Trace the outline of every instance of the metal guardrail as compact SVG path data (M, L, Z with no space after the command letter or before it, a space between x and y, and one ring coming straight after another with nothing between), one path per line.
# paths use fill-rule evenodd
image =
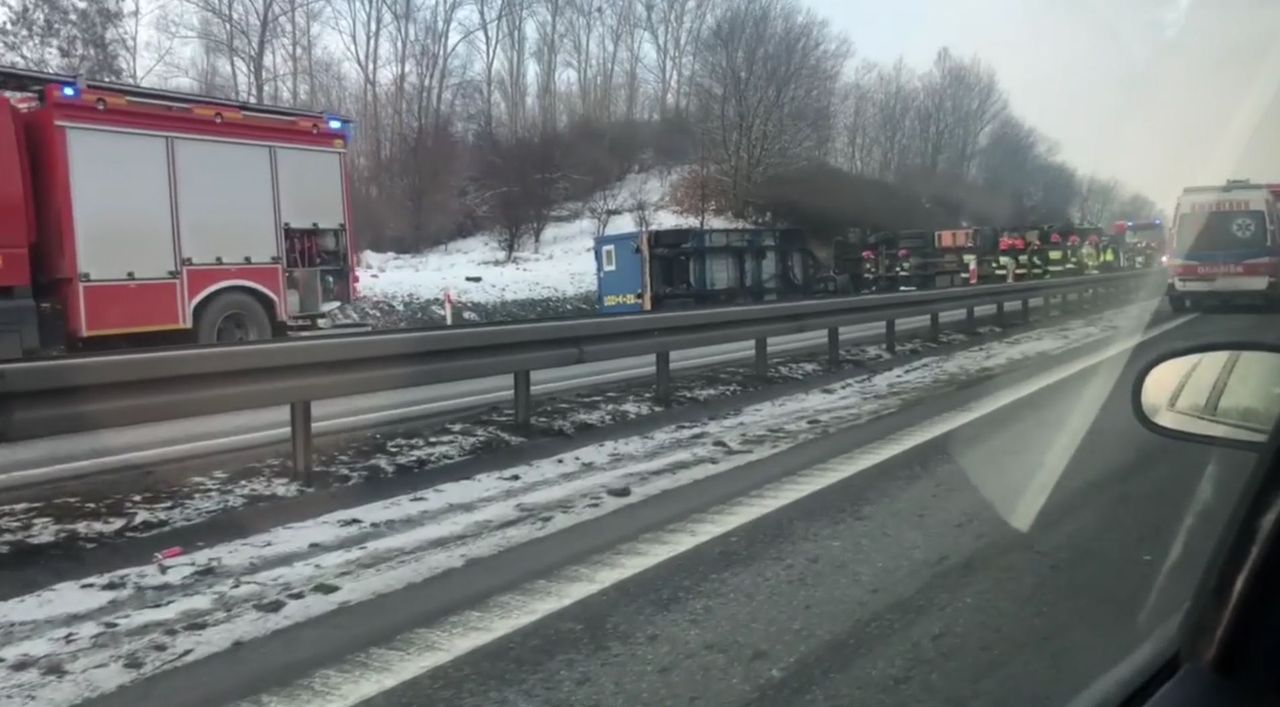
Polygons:
M941 312L966 309L972 323L976 306L995 305L1000 319L1008 302L1022 302L1021 316L1028 317L1029 299L1132 293L1164 283L1163 273L1142 271L1053 280L584 319L394 332L354 336L45 360L0 364L0 441L11 441L290 404L295 472L311 477L311 401L500 374L512 374L516 421L526 425L532 413L530 371L654 353L656 392L660 400L671 396L670 351L755 339L755 368L760 375L766 371L769 337L827 329L829 361L838 361L839 327L884 320L887 349L894 351L895 319L931 315L931 336L939 335Z

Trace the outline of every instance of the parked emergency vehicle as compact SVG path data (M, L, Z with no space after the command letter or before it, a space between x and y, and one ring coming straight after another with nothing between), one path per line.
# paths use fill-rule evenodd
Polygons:
M1159 253L1166 248L1163 224L1160 220L1144 221L1115 221L1112 226L1112 241L1118 243L1125 267L1129 269L1145 268L1154 266Z
M1280 296L1277 281L1280 247L1277 237L1279 185L1256 185L1246 181L1229 181L1225 186L1187 187L1179 197L1167 239L1168 299L1172 308L1179 311L1205 301L1257 301L1275 303Z
M353 297L355 280L345 159L350 123L345 118L316 112L248 104L33 71L0 68L0 121L0 360L100 341L151 341L161 332L204 343L264 339L296 327L327 326L329 313Z

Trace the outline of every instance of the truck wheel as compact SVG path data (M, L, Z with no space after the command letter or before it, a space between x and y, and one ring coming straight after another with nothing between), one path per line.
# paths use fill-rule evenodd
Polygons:
M229 343L270 339L273 333L270 318L260 303L251 296L242 292L228 292L217 295L201 309L196 325L197 342L201 344Z
M1182 312L1186 310L1188 304L1186 299L1180 296L1175 296L1171 295L1168 297L1169 305L1174 312Z

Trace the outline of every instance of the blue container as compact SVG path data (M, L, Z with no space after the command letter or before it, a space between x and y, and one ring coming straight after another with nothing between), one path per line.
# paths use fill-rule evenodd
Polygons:
M647 250L645 234L641 232L607 234L595 240L595 254L597 270L599 311L604 314L625 313L645 311L649 309L648 282L645 254Z

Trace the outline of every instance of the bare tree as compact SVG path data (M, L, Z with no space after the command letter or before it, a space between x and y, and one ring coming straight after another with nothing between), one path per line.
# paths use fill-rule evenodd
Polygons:
M1047 223L1063 221L1069 218L1079 198L1080 188L1079 179L1074 169L1055 159L1045 159L1034 162L1024 194L1030 221L1034 223Z
M389 12L385 0L330 0L332 25L341 46L356 74L360 88L359 99L359 118L370 125L368 154L371 159L369 168L376 171L384 154L382 123L382 100L379 89L379 79L383 66L383 49ZM272 0L251 0L264 3Z
M541 0L533 17L535 29L534 53L536 93L535 104L541 133L547 134L558 128L560 119L558 92L558 80L561 57L561 35L563 31L563 20L567 0Z
M280 0L180 0L188 10L184 38L204 44L212 50L211 54L225 62L232 95L257 102L264 102L268 83L277 79L267 71L272 58L273 43L279 39L278 29L281 19L288 6Z
M948 111L953 117L950 145L951 168L962 176L971 174L979 149L986 134L1007 110L1007 101L993 70L975 57L967 62L948 61Z
M872 82L873 102L870 118L872 125L870 150L874 176L884 179L893 179L904 164L908 152L917 87L914 74L901 58L890 67L878 69Z
M912 117L915 135L914 150L917 154L916 164L935 173L941 169L955 135L955 117L952 113L952 82L955 72L953 55L944 47L937 53L932 68L919 79L917 96Z
M1039 164L1045 161L1050 150L1046 147L1044 138L1032 128L1012 115L1006 115L997 121L987 138L977 161L977 179L980 184L995 193L1008 199L1013 210L1004 216L1009 223L1027 222L1030 217L1030 204L1034 200L1028 193L1035 172Z
M1103 224L1112 218L1115 212L1115 207L1121 196L1121 186L1115 179L1106 179L1091 175L1082 180L1079 199L1075 211L1076 222L1090 224Z
M120 42L123 29L127 22L121 0L0 0L0 57L8 63L15 63L42 70L80 74L94 78L112 80L126 77L129 49Z
M146 83L155 71L168 62L174 53L177 42L178 23L172 14L177 8L171 0L158 0L149 3L142 0L127 0L123 6L120 21L114 28L114 33L122 51L123 59L123 77L126 81L137 84Z
M502 72L499 90L504 106L505 119L508 132L513 135L519 135L525 128L528 96L527 70L528 54L528 0L507 0L507 8L500 21L503 26L502 39Z
M644 29L649 39L652 57L652 77L659 118L667 115L679 54L678 48L681 40L680 26L684 24L684 14L689 2L685 0L643 0Z
M612 20L620 29L623 55L622 84L622 118L627 121L633 121L637 119L640 108L641 75L642 65L645 58L645 39L641 5L641 0L619 0L613 5L614 11Z
M1123 220L1144 221L1160 218L1160 210L1156 202L1145 195L1137 193L1129 193L1118 200L1112 213L1108 216L1108 220Z
M637 228L642 231L650 231L654 205L642 187L635 187L629 196L629 207Z
M668 202L676 212L696 219L699 228L706 228L709 218L715 211L723 209L726 200L723 193L723 182L715 178L712 168L704 150L700 150L696 164L691 168L679 175L673 182L668 193Z
M565 42L567 62L573 73L575 90L577 95L576 111L578 115L587 118L598 118L598 105L599 87L596 80L596 54L600 50L599 45L604 43L603 28L604 21L602 7L593 0L566 0L566 27Z
M506 187L490 192L489 198L495 203L493 211L498 226L492 233L492 239L502 252L506 263L512 262L515 252L521 249L527 237L528 221L528 213L523 204L517 189L510 187Z
M878 68L873 62L866 61L859 64L855 69L851 78L842 85L839 96L841 107L843 139L840 152L842 164L846 170L856 174L868 174L872 172L872 156L873 122L875 105L873 80Z
M529 203L529 222L528 231L533 243L535 253L540 252L541 239L558 205L563 199L565 191L565 179L563 174L551 172L541 172L532 176L534 181L530 184Z
M753 187L769 173L819 155L828 142L834 107L832 86L836 85L850 50L848 42L834 32L810 10L801 8L794 0L743 0L723 6L709 24L699 67L699 115L717 177L723 180L733 209L742 210Z
M587 199L585 206L585 210L595 224L595 236L598 238L606 234L607 228L611 219L620 213L623 202L620 184L612 183L600 189Z
M494 115L494 106L496 101L498 61L502 46L502 37L504 26L502 19L508 9L508 3L514 0L473 0L474 23L474 41L481 66L479 79L481 95L480 118L480 129L488 136L496 135Z

